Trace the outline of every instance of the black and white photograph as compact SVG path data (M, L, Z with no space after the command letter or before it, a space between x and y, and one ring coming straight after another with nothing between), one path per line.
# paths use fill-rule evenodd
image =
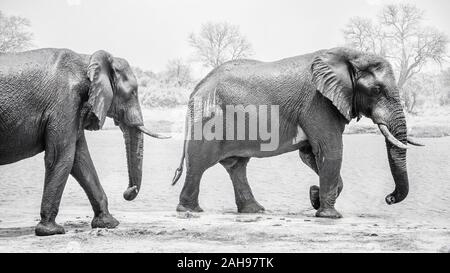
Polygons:
M450 0L127 0L0 0L0 253L165 253L190 254L213 253L243 254L248 258L223 260L181 258L170 264L173 268L208 271L223 267L230 269L248 267L265 269L279 266L269 253L450 253Z

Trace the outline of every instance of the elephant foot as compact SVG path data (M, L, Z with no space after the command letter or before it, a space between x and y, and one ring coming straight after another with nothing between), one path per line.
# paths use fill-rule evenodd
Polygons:
M178 204L178 205L176 209L177 212L188 212L186 211L193 212L203 212L203 209L198 205L193 206L187 205Z
M320 204L319 193L320 188L318 186L314 185L310 187L309 195L310 197L310 201L313 208L317 210L320 208Z
M94 217L91 223L91 227L94 228L106 228L111 229L116 227L119 225L119 221L114 218L111 214L102 214L102 215Z
M241 213L261 213L265 211L264 207L259 204L258 202L254 201L252 202L248 202L242 206L238 206L238 212Z
M344 217L335 209L333 208L328 208L322 209L324 208L319 208L316 213L315 216L318 217L329 218L336 219Z
M35 234L38 236L47 236L59 234L65 234L65 232L64 228L60 225L59 225L54 222L46 222L40 221L36 227L35 230Z

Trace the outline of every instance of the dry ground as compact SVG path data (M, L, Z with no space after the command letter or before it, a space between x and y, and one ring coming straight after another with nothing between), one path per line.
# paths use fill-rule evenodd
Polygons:
M88 200L75 180L70 178L66 186L57 221L65 225L67 234L42 238L33 235L34 226L39 219L39 208L43 185L43 154L17 163L0 167L0 252L65 252L69 251L102 252L197 252L201 251L220 252L294 252L325 251L350 252L369 251L450 252L450 173L448 169L450 159L450 137L420 139L428 146L421 148L411 148L408 152L408 165L410 181L410 194L404 202L391 206L385 205L384 196L393 190L394 185L389 171L383 137L377 135L345 135L344 140L344 160L342 170L344 189L337 202L337 209L345 216L342 220L316 219L308 198L308 186L319 183L316 174L302 163L295 152L272 158L250 160L248 171L249 182L257 199L266 209L266 213L254 215L240 215L235 212L233 188L226 172L221 166L215 166L206 172L201 183L200 203L206 212L201 214L176 214L175 209L184 178L174 187L170 186L173 173L178 164L182 145L182 134L174 134L174 138L169 140L146 139L145 144L143 187L137 199L131 202L124 201L121 195L127 184L126 160L122 136L119 130L106 130L98 132L88 132L88 141L92 156L101 180L109 199L110 211L122 224L115 230L92 230L89 226L92 214Z

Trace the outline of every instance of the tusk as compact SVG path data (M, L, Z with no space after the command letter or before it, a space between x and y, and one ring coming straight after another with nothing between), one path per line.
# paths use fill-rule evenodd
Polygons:
M390 132L386 125L382 124L379 124L378 126L380 130L386 139L392 144L397 147L401 149L408 149L407 145L404 144L394 137Z
M407 142L412 145L417 146L425 146L425 145L419 142L418 142L414 139L410 137L407 137Z
M167 136L155 133L152 132L143 126L137 126L138 129L143 133L155 138L162 139L166 139L171 138L171 136Z

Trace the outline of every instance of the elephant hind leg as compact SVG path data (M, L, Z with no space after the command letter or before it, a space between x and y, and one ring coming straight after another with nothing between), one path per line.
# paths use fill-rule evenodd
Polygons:
M243 213L256 213L264 211L264 207L261 206L255 199L252 193L250 186L247 181L246 168L249 158L243 157L231 157L225 159L220 162L225 168L229 174L232 181L235 195L235 199L238 210L238 212Z
M317 174L319 175L319 171L317 165L316 158L312 150L311 146L308 141L308 143L299 148L299 155L302 161L308 166ZM320 187L316 185L312 185L309 191L309 195L312 207L317 210L320 208L320 199L319 197ZM340 177L339 175L338 190L337 196L339 196L343 188L343 183L341 175Z
M199 200L200 182L204 172L208 168L201 165L201 161L191 160L188 159L186 162L186 173L185 182L181 191L179 199L179 203L175 211L182 212L190 211L193 212L203 212L203 209L199 205Z
M193 212L203 212L203 209L199 205L199 200L200 182L204 172L209 168L219 162L217 156L221 154L220 147L217 142L213 141L200 142L196 141L188 141L186 149L186 173L185 182L179 198L179 203L176 210L180 212L190 211Z

